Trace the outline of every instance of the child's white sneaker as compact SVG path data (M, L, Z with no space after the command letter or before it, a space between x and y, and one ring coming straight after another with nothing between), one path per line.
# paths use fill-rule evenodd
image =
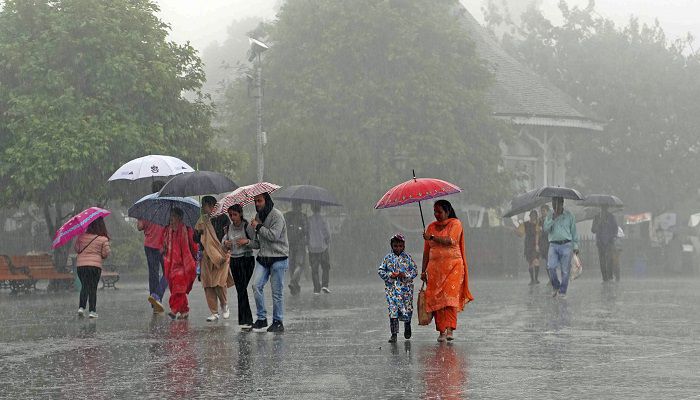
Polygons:
M215 313L215 314L210 315L206 320L208 322L214 322L218 320L219 319L219 315Z

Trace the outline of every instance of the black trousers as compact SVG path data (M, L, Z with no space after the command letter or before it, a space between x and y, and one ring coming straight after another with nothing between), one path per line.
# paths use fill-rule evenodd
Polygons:
M253 325L253 319L248 296L247 288L255 267L255 260L253 256L245 256L243 257L231 257L230 262L230 266L236 289L237 295L238 317L239 326L240 325L246 324Z
M613 251L615 250L613 244L607 245L598 245L598 251L601 274L604 281L609 281L613 279Z
M319 293L322 287L329 287L329 272L330 266L329 253L327 249L326 251L319 253L315 253L309 252L309 263L311 267L313 284L314 286L314 292ZM321 282L319 282L319 265L322 270L322 275Z
M89 311L96 312L96 301L97 289L101 274L101 268L90 266L77 266L77 274L81 283L81 289L79 299L79 307L84 309L89 300Z
M289 251L289 259L288 257L290 280L290 284L293 286L298 286L303 270L306 252L306 247L302 245L302 246L297 245L295 246L290 246Z

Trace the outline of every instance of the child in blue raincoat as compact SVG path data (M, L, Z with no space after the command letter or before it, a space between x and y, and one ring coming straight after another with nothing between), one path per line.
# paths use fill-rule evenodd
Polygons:
M378 269L378 273L385 283L385 292L388 305L390 324L391 337L388 342L395 343L399 329L399 321L404 321L405 328L404 333L405 339L411 339L411 319L413 311L413 297L414 287L413 280L417 275L417 270L416 265L411 255L405 252L405 240L404 236L400 234L395 234L390 241L392 251L386 255Z

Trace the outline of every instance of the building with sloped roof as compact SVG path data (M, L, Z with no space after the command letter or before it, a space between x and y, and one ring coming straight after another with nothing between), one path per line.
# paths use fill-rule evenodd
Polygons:
M464 25L475 45L477 54L484 59L494 75L495 80L487 96L495 117L513 125L518 135L512 143L501 143L505 166L514 173L516 192L523 192L544 185L563 185L567 184L566 173L566 161L568 157L567 140L568 135L584 135L595 134L603 130L603 124L585 107L541 77L506 52L489 33L464 7L461 17Z

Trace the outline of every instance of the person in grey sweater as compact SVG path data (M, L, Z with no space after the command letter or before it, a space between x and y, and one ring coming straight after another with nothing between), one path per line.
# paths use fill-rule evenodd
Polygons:
M285 275L288 268L289 247L287 233L286 222L282 213L275 206L268 192L255 197L256 217L249 225L256 231L254 239L250 241L251 247L259 250L252 279L252 283L257 312L257 320L253 326L253 330L257 332L284 332L283 319L284 306L283 291ZM271 283L273 306L273 317L272 324L267 328L267 313L265 305L263 289L269 279Z

